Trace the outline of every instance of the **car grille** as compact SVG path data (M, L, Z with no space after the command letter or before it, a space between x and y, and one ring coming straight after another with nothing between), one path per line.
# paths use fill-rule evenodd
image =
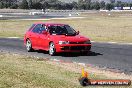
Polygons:
M70 42L70 44L84 44L84 42Z
M73 46L69 48L71 49L69 50L85 50L85 46Z
M65 50L90 50L91 47L89 46L72 46L68 47L70 46L66 46L60 49Z

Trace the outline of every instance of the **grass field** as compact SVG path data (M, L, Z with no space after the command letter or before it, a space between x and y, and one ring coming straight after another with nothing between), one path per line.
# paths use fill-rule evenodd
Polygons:
M0 53L0 88L82 88L79 83L78 80L81 74L80 73L81 66L77 65L70 64L70 66L64 66L67 64L57 63L59 64L49 61L44 61L40 59L33 58L20 55L14 54ZM92 79L105 79L108 77L101 75L96 75L92 73L89 73L89 78ZM115 87L109 86L102 87L100 86L96 86L96 88L115 88ZM131 88L131 86L116 86L116 87L117 88ZM87 88L95 88L95 86L91 86ZM72 67L69 69L67 68Z
M97 13L95 14L82 14L87 18L79 19L65 19L55 20L42 21L45 22L52 22L65 23L70 25L75 29L80 31L81 33L82 34L90 38L91 40L96 41L108 41L125 42L132 42L132 25L131 23L132 17L131 13ZM30 27L32 23L37 22L39 21L31 21L13 20L0 20L0 37L23 37L26 30Z
M77 79L79 75L79 73L71 72L73 71L64 70L63 68L59 67L58 67L54 65L49 64L43 61L36 60L32 58L28 57L21 56L17 55L17 56L6 54L0 54L0 88L67 88L80 87Z

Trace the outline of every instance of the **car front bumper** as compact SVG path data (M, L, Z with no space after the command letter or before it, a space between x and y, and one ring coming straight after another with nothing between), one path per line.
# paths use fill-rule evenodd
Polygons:
M91 44L65 44L59 45L61 44L56 44L56 52L77 52L90 51L91 47Z

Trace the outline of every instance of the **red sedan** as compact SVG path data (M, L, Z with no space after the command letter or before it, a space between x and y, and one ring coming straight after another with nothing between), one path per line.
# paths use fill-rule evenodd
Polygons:
M89 39L90 38L87 38L83 36L79 35L79 32L76 32L73 28L66 24L49 23L34 23L29 29L26 33L24 37L24 45L25 45L28 52L29 52L35 49L36 50L42 50L49 51L50 56L51 55L55 55L56 53L63 52L86 52L90 51L91 47L91 43Z

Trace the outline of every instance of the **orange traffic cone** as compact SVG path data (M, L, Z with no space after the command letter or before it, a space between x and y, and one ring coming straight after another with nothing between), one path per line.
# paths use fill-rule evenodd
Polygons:
M80 73L82 73L82 77L84 77L88 78L88 72L84 71L84 68L82 68L82 72Z
M81 74L82 74L81 78L79 78L79 81L82 86L87 86L91 84L90 80L88 78L88 72L84 71L84 68L82 68L82 70Z

